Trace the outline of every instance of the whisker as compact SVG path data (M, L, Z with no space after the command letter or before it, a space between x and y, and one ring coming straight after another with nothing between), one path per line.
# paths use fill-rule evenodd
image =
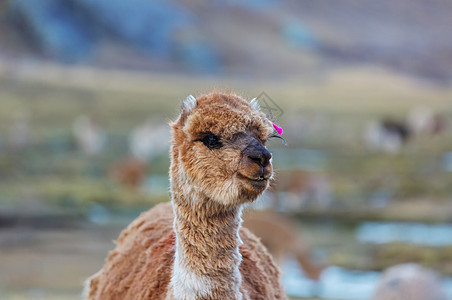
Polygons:
M288 143L287 142L282 136L278 135L273 135L268 138L277 138L282 140L284 145L287 146L288 146Z

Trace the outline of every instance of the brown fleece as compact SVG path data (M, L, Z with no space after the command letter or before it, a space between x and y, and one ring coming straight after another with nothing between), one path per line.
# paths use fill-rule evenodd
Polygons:
M272 172L271 162L262 167L247 154L250 148L261 149L273 131L271 123L261 112L255 110L242 97L229 93L211 93L197 98L195 107L184 101L179 119L172 124L173 134L170 174L172 203L158 205L140 216L121 233L115 250L110 253L103 269L90 279L88 294L89 299L157 299L161 300L184 299L222 300L287 299L279 282L280 273L269 254L257 238L246 229L241 228L241 204L253 201L267 188ZM214 134L221 139L222 147L209 149L201 140L208 133Z
M89 299L117 300L134 299L143 299L156 300L165 299L168 288L173 266L175 237L172 226L173 216L170 202L158 205L149 211L143 213L121 233L116 243L116 249L110 252L105 265L97 277L91 280ZM242 261L240 265L240 271L242 275L242 289L248 293L249 299L258 300L286 299L278 281L279 270L273 263L272 258L256 237L245 228L240 228L240 236L244 244L239 247L242 255Z
M109 253L104 267L91 282L89 299L164 299L170 278L173 261L175 237L172 227L173 217L170 203L155 206L149 211L143 213L126 228L122 232L116 242L116 248Z

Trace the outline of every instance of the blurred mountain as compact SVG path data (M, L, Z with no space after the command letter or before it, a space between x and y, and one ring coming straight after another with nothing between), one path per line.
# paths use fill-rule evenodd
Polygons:
M408 74L442 82L449 82L452 77L452 40L449 35L452 24L452 2L440 0L388 0L372 1L342 0L338 1L258 0L239 1L233 0L203 2L194 0L64 0L9 0L0 3L0 59L6 60L27 58L53 60L66 63L87 64L110 68L123 68L170 72L199 73L211 73L231 75L280 77L296 74L312 75L320 71L334 67L360 64L377 64Z

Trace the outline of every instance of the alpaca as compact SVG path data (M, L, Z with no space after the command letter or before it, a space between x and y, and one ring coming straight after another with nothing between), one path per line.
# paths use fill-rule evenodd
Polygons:
M131 190L138 191L141 185L145 178L146 174L150 169L144 161L137 159L133 157L129 157L120 161L113 165L112 169L108 172L109 177L111 178L119 184Z
M378 284L372 300L403 300L407 299L412 300L447 300L441 286L441 281L437 273L429 269L424 268L417 264L411 263L405 263L388 268L383 274Z
M265 142L274 135L274 124L260 111L256 101L249 102L231 93L214 92L196 98L190 96L183 102L181 112L177 120L171 124L172 129L170 179L171 203L161 204L142 214L121 233L115 249L110 252L102 269L86 281L86 295L89 300L142 299L189 300L198 299L224 300L249 299L287 299L279 280L280 273L271 256L257 238L246 229L241 227L242 205L252 202L267 188L272 175L271 153L265 148Z
M78 146L85 154L90 155L97 155L102 153L107 143L107 136L105 132L97 123L92 117L85 115L80 115L74 120L73 127L73 134L76 140Z

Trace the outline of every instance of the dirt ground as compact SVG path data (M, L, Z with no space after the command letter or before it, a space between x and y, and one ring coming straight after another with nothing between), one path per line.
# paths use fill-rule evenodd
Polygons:
M0 283L0 294L7 295L7 299L71 299L79 297L84 279L91 274L95 273L102 265L105 257L109 250L113 248L113 241L118 235L120 228L107 228L81 225L83 227L62 230L57 228L42 230L36 230L32 228L15 228L0 231Z

